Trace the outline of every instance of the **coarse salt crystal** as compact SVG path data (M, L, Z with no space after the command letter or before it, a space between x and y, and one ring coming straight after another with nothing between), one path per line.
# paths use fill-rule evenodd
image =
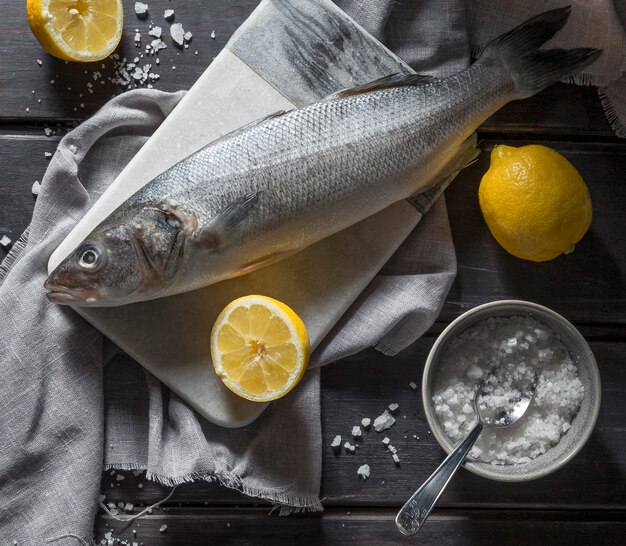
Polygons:
M36 196L39 195L41 187L39 181L35 181L32 186L31 189L32 194Z
M387 446L389 445L390 441L391 440L387 437L385 437L382 441L383 444Z
M363 418L361 421L361 425L368 431L371 425L371 419L369 418Z
M340 435L336 435L333 439L330 445L334 449L339 448L341 444L341 437Z
M395 419L386 409L382 414L375 419L373 425L376 432L381 432L384 430L388 429L395 424Z
M126 503L123 508L125 512L130 513L132 513L134 508L134 504L130 503Z
M156 26L149 30L148 33L149 35L154 37L156 38L160 38L162 33L162 29L160 26Z
M352 435L355 439L362 436L362 432L360 427L358 426L353 426L351 433Z
M145 19L148 15L148 4L147 4L140 2L135 2L134 6L134 10L137 16L141 19Z
M392 413L396 413L398 411L399 407L400 406L396 403L391 403L388 407L389 409Z
M361 466L357 469L357 474L365 480L369 478L370 476L370 469L369 465L365 464Z
M189 31L185 32L183 37L184 37L185 42L189 42L192 40L193 36L194 35L190 32Z
M116 480L119 481L121 481L125 479L125 477L123 475L119 474L116 476Z
M346 441L344 444L344 449L349 452L354 453L356 448L355 447L355 446Z
M173 23L170 28L170 34L173 40L177 45L182 46L184 42L184 38L185 32L182 26L182 24L178 23Z
M162 524L164 525L160 526L159 531L161 533L165 533L167 529L167 525L166 524Z
M12 243L11 239L5 235L3 235L1 239L0 237L0 245L6 248Z
M409 385L411 389L416 390L417 390L417 384L414 382L409 382Z
M36 61L39 66L42 66L43 62L41 59L37 58Z
M397 464L401 463L400 462L399 456L395 453L392 455L393 461Z
M44 156L46 159L50 159L52 157L52 153L48 152L44 152Z
M175 15L175 13L173 9L166 9L163 16L165 20L170 21L171 21L174 19Z
M216 37L216 34L214 30L211 33L210 37L213 39L217 38Z

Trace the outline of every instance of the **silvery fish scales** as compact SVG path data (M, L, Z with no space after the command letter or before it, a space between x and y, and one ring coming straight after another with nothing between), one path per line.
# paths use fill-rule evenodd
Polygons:
M414 75L392 75L367 85L339 93L311 106L263 119L223 137L159 175L109 216L51 275L46 284L52 301L85 305L116 305L179 293L241 275L292 254L458 172L476 157L474 131L484 120L509 101L526 97L593 61L600 52L589 49L540 51L536 49L564 25L570 10L566 8L543 13L490 43L476 63L456 75L441 80Z

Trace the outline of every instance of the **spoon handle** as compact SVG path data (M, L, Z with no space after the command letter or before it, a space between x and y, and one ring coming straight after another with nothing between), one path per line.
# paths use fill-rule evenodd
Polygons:
M396 525L403 534L410 535L416 534L425 522L439 497L458 468L462 463L484 427L479 422L465 439L456 447L418 490L414 493L397 514L396 519Z

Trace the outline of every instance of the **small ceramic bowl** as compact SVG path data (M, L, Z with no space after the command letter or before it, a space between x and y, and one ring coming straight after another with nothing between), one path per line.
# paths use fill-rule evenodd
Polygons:
M463 466L477 475L499 481L523 481L535 479L545 476L562 467L576 455L587 441L595 425L600 408L601 388L599 373L595 359L587 342L573 325L557 313L547 308L531 302L512 300L501 300L478 306L465 313L452 322L439 336L432 348L426 362L422 380L422 395L425 412L428 422L434 436L448 454L455 446L452 441L445 433L435 412L432 401L432 385L434 376L441 358L451 340L479 322L490 317L502 317L529 315L545 324L558 334L577 366L579 377L585 389L585 394L579 411L573 420L571 427L561 439L558 444L528 463L516 465L494 465L467 459Z

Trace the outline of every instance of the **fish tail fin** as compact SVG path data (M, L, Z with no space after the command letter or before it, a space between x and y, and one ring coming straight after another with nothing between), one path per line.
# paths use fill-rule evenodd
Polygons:
M493 59L504 64L514 81L519 99L530 96L589 65L599 57L602 51L601 49L588 48L539 50L538 48L556 34L566 23L571 11L571 5L542 13L528 20L512 30L496 38L484 47L478 59Z

